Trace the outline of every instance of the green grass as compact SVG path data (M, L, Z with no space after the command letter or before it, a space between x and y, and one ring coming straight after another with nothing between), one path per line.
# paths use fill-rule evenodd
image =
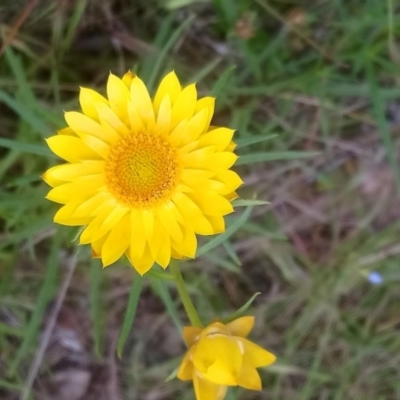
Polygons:
M211 0L207 1L149 0L86 0L55 2L48 0L37 3L0 59L0 399L14 399L20 396L52 303L61 287L78 230L54 225L51 220L57 207L43 198L48 189L39 176L56 161L43 140L64 125L63 111L77 109L79 85L103 91L109 70L120 75L132 68L154 89L162 75L173 68L185 82L197 81L200 93L217 96L217 111L213 123L235 127L239 158L237 166L246 184L239 192L244 199L262 200L238 203L237 214L228 217L226 234L200 242L197 260L185 263L183 273L202 318L227 317L260 291L249 309L258 319L252 338L276 354L279 362L261 372L264 385L263 393L231 389L226 400L325 400L391 400L400 397L399 318L400 250L397 245L400 234L399 168L398 164L400 79L399 60L400 11L395 1ZM75 360L75 367L93 370L91 389L113 381L123 398L193 399L192 388L179 380L163 383L177 366L184 347L175 327L187 323L172 285L154 272L152 282L144 277L140 300L132 296L128 315L124 322L133 273L122 261L102 272L87 250L79 253L78 266L66 298L63 317L57 326L78 333L87 358ZM70 360L68 354L58 363L47 353L30 397L42 400L46 389ZM0 31L3 40L26 3L18 1L0 7L4 22ZM368 283L367 276L372 270L380 271L385 281L377 287ZM124 351L121 360L115 357L117 346ZM302 21L293 17L295 8Z

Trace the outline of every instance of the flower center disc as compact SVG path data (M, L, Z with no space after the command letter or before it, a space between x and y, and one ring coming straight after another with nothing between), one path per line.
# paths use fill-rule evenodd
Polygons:
M154 207L167 201L172 197L173 192L177 185L179 176L180 168L175 150L168 141L159 136L145 132L127 136L118 141L111 149L108 158L105 163L105 174L107 187L115 198L128 207L142 208Z

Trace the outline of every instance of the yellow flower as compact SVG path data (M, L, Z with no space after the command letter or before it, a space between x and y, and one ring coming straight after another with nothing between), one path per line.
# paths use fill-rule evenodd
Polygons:
M52 151L68 163L48 169L43 178L52 188L46 198L63 205L55 215L54 222L66 225L85 226L80 236L80 244L91 244L93 256L101 258L104 266L108 266L125 254L138 272L142 274L149 270L155 261L165 269L172 258L195 257L197 245L196 234L211 235L225 231L224 216L234 211L230 201L236 197L235 190L243 183L238 175L229 169L237 159L232 140L233 130L223 127L210 126L215 99L211 97L198 98L194 83L182 88L175 73L171 72L163 78L152 100L142 79L128 71L121 79L110 73L107 85L107 99L91 89L81 88L79 100L83 112L66 112L65 117L68 127L46 140Z
M182 380L193 380L197 400L221 400L225 397L227 386L240 386L253 390L261 390L261 380L256 368L269 365L275 362L276 357L259 346L246 339L254 324L254 317L246 316L237 319L225 325L220 322L215 322L203 329L195 327L185 327L183 333L184 338L189 348L181 363L177 377Z

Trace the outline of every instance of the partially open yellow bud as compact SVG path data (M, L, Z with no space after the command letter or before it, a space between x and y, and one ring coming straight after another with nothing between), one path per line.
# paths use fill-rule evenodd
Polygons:
M225 325L220 322L215 322L203 329L191 326L184 328L183 335L189 348L183 359L178 372L178 378L182 380L193 380L197 400L221 400L225 397L227 386L240 386L253 390L261 390L261 380L256 368L270 365L275 362L276 357L266 350L246 339L254 324L254 316L245 316L237 319Z

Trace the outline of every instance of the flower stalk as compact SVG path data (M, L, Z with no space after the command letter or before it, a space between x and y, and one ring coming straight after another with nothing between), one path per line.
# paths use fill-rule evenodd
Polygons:
M172 274L174 277L177 289L183 305L190 321L191 325L199 328L204 327L200 319L192 301L189 294L181 273L179 264L176 260L171 260L170 266Z

